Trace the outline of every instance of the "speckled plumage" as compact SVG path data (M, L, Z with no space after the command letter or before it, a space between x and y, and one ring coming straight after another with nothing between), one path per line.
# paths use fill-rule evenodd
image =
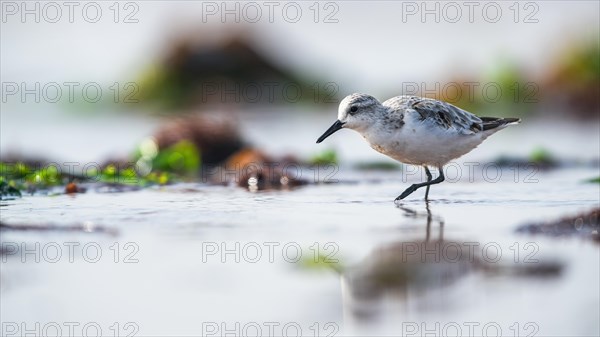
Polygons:
M357 93L344 97L338 108L338 120L316 142L320 142L341 128L353 129L361 134L373 149L403 163L425 166L434 166L440 170L447 163L469 152L491 135L509 125L520 122L519 118L507 118L479 117L451 104L433 99L414 96L397 96L386 100L383 104L370 95ZM431 185L426 183L415 187L399 198L403 198L419 187ZM431 182L436 183L443 181L443 175L440 180Z
M443 166L451 160L460 157L474 148L489 136L510 123L519 121L514 119L487 118L483 120L475 115L451 104L433 99L414 96L397 96L386 100L383 104L370 95L356 93L343 98L338 111L338 119L345 123L343 127L356 130L365 138L374 149L393 158L405 163L419 165ZM357 111L353 113L349 108L357 106Z
M473 114L454 106L448 103L428 98L424 98L415 96L398 96L387 100L382 105L393 111L397 111L403 114L415 112L419 114L421 120L426 122L433 123L444 129L454 128L458 132L464 134L472 134L482 130L482 120Z

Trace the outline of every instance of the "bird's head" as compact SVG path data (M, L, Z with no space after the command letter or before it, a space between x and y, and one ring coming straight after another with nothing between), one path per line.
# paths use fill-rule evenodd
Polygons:
M343 128L349 128L361 132L375 123L378 112L384 109L383 105L376 99L370 95L358 93L354 93L345 97L340 103L338 110L338 120L316 141L319 143L332 134Z

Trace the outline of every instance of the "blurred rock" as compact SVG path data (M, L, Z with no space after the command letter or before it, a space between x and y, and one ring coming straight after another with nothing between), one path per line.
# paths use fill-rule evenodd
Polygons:
M559 161L557 157L544 148L538 148L533 150L527 158L521 157L517 157L501 156L494 161L494 164L501 167L508 167L525 169L530 168L536 168L542 170L548 170L557 168L563 166L576 164L567 160Z
M119 232L115 229L95 224L89 221L85 221L80 224L66 225L60 225L48 223L42 224L13 223L9 224L4 222L0 222L0 232L5 231L35 231L44 232L48 231L53 232L73 232L96 233L101 233L116 236Z
M8 183L2 180L0 180L0 200L11 199L18 198L22 196L20 191L16 188Z
M79 189L77 185L75 183L71 182L72 183L67 184L65 188L65 193L68 194L72 194L79 193Z
M306 184L308 182L300 177L301 167L297 160L290 157L274 158L257 149L247 148L236 153L229 158L222 169L229 173L234 172L236 174L226 174L224 178L229 179L234 178L237 185L241 187L247 188L252 191L276 189L286 189ZM218 175L223 178L224 174Z
M78 183L73 182L69 182L65 187L65 194L72 194L85 193L87 190L87 188Z
M595 242L600 243L600 208L595 208L590 211L571 216L564 217L554 221L542 223L532 223L524 225L518 227L516 231L520 233L535 234L540 234L558 237L565 236L576 236L594 240Z
M188 115L188 116L176 118L168 122L157 131L154 136L160 150L165 149L182 141L186 140L192 142L200 152L202 163L204 165L215 165L221 163L234 153L242 148L243 142L239 134L237 126L234 121L228 118L220 116L204 115Z
M182 107L196 107L207 104L217 105L247 103L288 103L283 92L287 85L293 86L290 96L295 96L297 90L315 95L299 95L298 100L310 101L315 104L314 97L322 97L332 101L336 100L331 92L325 91L325 86L313 87L317 79L304 78L272 61L273 56L259 49L251 37L252 31L233 31L219 41L214 41L204 38L204 33L195 31L175 38L175 42L168 46L164 58L140 75L136 82L140 84L140 97L142 102L159 104L166 110L178 111Z

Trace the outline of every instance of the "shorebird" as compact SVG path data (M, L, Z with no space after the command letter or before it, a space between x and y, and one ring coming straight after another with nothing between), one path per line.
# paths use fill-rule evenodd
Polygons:
M370 95L355 93L344 98L339 105L338 118L333 124L317 141L318 144L335 132L343 128L351 129L360 133L373 149L403 163L423 166L428 181L412 185L396 198L395 201L403 199L421 187L426 187L425 200L428 200L430 186L444 181L443 166L469 152L483 142L486 138L509 125L519 123L519 118L478 117L449 103L433 99L414 96L396 96L382 103ZM437 168L439 172L438 178L433 179L429 166Z

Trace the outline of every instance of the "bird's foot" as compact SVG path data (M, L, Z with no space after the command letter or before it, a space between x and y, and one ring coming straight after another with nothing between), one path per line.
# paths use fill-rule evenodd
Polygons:
M401 200L405 198L409 195L413 193L418 187L414 184L408 188L400 195L393 201L396 201Z

